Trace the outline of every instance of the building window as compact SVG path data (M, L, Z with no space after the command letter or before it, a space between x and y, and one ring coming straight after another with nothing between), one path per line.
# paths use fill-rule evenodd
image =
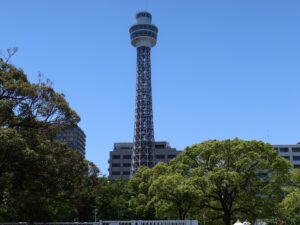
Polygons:
M123 175L130 175L130 171L123 171Z
M268 177L268 173L259 173L257 174L258 178L260 178L262 180L267 180Z
M131 155L123 155L123 159L131 159Z
M120 155L112 155L112 159L120 159Z
M294 165L294 168L300 168L300 165Z
M112 175L120 175L120 171L114 171L113 170Z
M120 147L120 149L125 150L130 150L132 148L128 147Z
M290 160L289 156L284 156L282 157L288 160Z
M296 148L292 148L292 152L300 152L300 148L298 147Z
M298 161L300 161L300 156L293 156L293 160Z
M112 163L112 167L120 167L120 164L118 163Z
M172 159L176 157L176 155L168 155L168 159Z
M156 155L156 159L165 159L165 155Z
M289 152L289 148L280 148L280 152Z
M158 149L164 149L165 147L166 146L162 144L159 144L155 145L155 148Z
M129 163L125 163L124 162L123 167L131 167L131 164Z

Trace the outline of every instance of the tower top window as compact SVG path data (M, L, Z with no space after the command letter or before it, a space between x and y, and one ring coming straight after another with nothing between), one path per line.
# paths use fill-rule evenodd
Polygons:
M152 18L152 15L150 13L146 12L139 12L138 14L137 12L136 18L145 17Z

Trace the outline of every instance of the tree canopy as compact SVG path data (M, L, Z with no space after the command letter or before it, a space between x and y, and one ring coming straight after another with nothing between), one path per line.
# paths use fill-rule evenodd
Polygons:
M290 163L286 160L278 155L272 146L258 141L246 141L235 139L222 141L214 140L208 141L189 147L177 158L171 164L172 168L187 178L191 179L195 188L199 193L199 208L205 210L206 216L209 220L216 221L221 220L225 225L229 225L238 218L248 219L253 221L259 218L268 218L275 212L271 211L284 196L283 187L287 182L289 178Z
M275 215L277 206L284 197L284 186L289 180L289 175L290 163L285 159L279 156L272 146L258 141L247 141L236 139L222 141L212 140L197 144L187 148L177 157L168 164L159 163L153 169L145 168L139 169L135 175L129 182L129 191L132 190L130 195L129 206L134 210L134 214L142 215L142 218L153 219L192 219L197 218L202 221L204 219L207 224L218 224L222 223L228 225L238 218L242 219L246 219L254 221L260 218L271 218Z
M288 186L285 187L285 190L286 194L284 198L280 203L277 208L277 212L274 216L274 217L269 223L270 225L285 224L292 225L296 225L300 224L300 170L298 169L294 169L291 174L291 178Z
M52 221L81 219L87 219L92 216L89 209L91 201L86 201L95 195L95 187L97 182L98 168L92 163L87 161L78 153L71 149L65 144L56 140L57 133L66 127L75 125L79 122L80 118L70 107L63 94L55 92L50 82L41 80L36 84L29 82L25 73L20 69L0 59L0 221Z

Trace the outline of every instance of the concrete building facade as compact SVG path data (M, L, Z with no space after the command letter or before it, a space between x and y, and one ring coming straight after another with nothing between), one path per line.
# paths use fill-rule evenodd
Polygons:
M114 149L110 152L110 156L108 161L109 165L109 179L129 179L131 170L132 162L133 143L114 143ZM163 141L161 142L155 142L154 147L154 161L153 159L154 164L161 162L168 163L172 159L176 157L180 152L170 146L168 142Z
M295 144L297 145L273 145L274 149L277 150L278 154L283 157L290 161L294 168L300 168L300 144Z
M132 163L132 159L133 143L114 143L114 149L110 152L110 156L108 161L109 165L109 179L130 179L130 170ZM154 159L154 164L161 162L168 163L172 159L176 157L181 151L176 150L176 149L171 147L168 142L162 141L164 142L155 142ZM295 145L272 145L275 150L277 151L280 156L285 158L290 161L294 168L300 168L300 143Z

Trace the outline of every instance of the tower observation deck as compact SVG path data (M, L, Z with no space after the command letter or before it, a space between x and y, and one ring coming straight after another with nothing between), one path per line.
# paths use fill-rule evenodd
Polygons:
M155 46L157 38L158 28L151 23L152 19L152 15L147 12L140 12L136 14L137 23L130 27L131 44L137 49L137 64L136 87L135 119L134 126L134 136L132 158L131 176L133 175L140 166L154 167L154 131L153 122L152 99L151 74L151 48Z

